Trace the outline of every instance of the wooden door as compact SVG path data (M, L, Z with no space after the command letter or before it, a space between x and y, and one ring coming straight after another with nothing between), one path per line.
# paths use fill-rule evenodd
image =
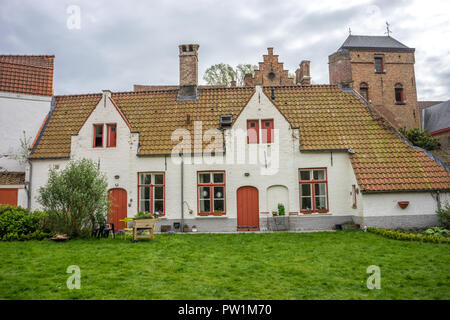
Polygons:
M0 189L0 205L5 205L7 204L15 206L17 205L18 197L18 189L16 188L7 188L3 189Z
M108 195L109 201L111 202L110 207L110 212L108 218L108 222L114 223L114 227L115 231L119 230L123 230L125 227L125 223L120 221L127 217L127 192L123 189L117 188L109 190Z
M238 223L237 225L238 231L254 231L259 230L259 202L258 189L254 187L248 186L238 188L237 193L237 213Z

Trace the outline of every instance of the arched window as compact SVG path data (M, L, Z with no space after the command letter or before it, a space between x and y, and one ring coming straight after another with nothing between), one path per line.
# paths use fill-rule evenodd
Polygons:
M398 83L395 86L395 102L398 104L404 104L404 93L402 84Z
M363 82L360 85L360 94L367 102L369 99L369 87L367 83Z

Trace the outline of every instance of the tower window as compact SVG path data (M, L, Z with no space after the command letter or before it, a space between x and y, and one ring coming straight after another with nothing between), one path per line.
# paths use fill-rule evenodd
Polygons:
M398 104L403 104L405 103L404 99L404 95L403 86L400 84L396 84L395 87L395 102Z
M367 101L369 101L369 88L367 83L363 82L360 85L360 95Z
M380 72L380 73L384 71L383 60L383 58L381 57L375 57L374 61L375 67L375 72Z

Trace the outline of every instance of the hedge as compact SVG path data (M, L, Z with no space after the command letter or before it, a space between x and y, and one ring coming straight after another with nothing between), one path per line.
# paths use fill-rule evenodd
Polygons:
M385 229L373 227L367 227L367 231L384 236L391 239L409 241L419 241L423 242L442 243L450 243L450 237L442 237L435 235L426 235L410 233Z

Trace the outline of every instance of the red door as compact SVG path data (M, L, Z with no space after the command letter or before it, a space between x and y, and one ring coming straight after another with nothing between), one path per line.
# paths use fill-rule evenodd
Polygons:
M18 195L18 189L16 188L7 188L3 189L0 189L0 205L4 205L7 204L15 206L17 205Z
M127 217L127 194L126 190L117 188L118 189L113 189L109 190L108 196L110 203L111 201L110 208L110 213L108 218L108 222L114 223L114 227L115 231L119 230L123 230L125 227L125 223L120 221Z
M237 225L238 231L254 231L259 230L259 204L258 189L254 187L246 186L238 189L237 192L237 215L238 223Z

